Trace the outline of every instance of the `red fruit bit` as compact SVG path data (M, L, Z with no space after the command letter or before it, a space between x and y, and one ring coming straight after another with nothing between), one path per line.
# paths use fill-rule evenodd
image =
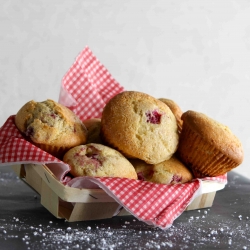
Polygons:
M55 119L57 116L55 113L51 113L50 116Z
M144 182L145 178L142 172L138 172L137 174L138 178L138 180L143 180Z
M86 155L91 163L94 165L96 170L101 166L102 166L102 163L100 157L100 150L99 150L92 146L89 146L87 151Z
M91 154L93 155L88 155L89 158L92 159L98 160L98 154Z
M25 130L25 135L28 137L32 137L34 134L34 128L32 127L28 127L26 131Z
M180 183L182 181L182 177L177 175L173 175L172 179L170 183Z
M160 124L162 114L161 114L156 110L152 110L154 111L147 111L145 114L147 118L147 122L149 123L156 124Z
M144 180L142 181L147 180L148 180L153 177L154 173L154 171L152 170L149 171L144 173L145 172L138 172L137 175L139 180Z
M86 150L86 146L82 146L79 150L79 151L74 154L74 157L82 157L83 154ZM83 153L82 153L82 152L83 152Z

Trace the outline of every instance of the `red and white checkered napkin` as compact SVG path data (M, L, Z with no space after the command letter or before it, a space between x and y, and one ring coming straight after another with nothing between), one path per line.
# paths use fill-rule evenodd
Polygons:
M83 120L91 118L96 118L100 117L103 109L105 105L112 97L121 92L125 90L111 75L108 71L99 61L88 47L84 47L86 48L79 54L74 63L66 74L63 78L59 100L59 104L60 103L66 106L79 116L79 118Z
M113 178L99 178L96 180L91 180L98 185L115 200L138 219L150 225L158 227L162 229L166 229L170 227L175 219L182 213L195 197L201 194L201 180L197 179L190 183L184 184L169 185L159 184L137 180Z
M151 183L146 181L115 178L97 178L91 180L98 185L118 203L137 218L146 223L158 227L162 229L166 229L170 227L175 219L182 214L182 213L191 202L198 196L202 194L202 188L201 179L194 179L191 183L168 185ZM227 181L227 175L205 178L203 180L208 180L213 182L226 183Z
M55 157L38 148L26 140L21 134L15 125L14 118L16 117L13 115L11 115L0 129L0 165L12 165L20 163L25 164L25 163L42 164L56 162L60 163L61 161Z

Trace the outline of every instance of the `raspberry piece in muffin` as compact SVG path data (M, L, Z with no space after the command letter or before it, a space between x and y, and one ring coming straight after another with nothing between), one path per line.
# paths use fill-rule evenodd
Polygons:
M153 112L149 111L146 112L147 122L154 124L160 124L161 118L162 115L156 110L151 111Z

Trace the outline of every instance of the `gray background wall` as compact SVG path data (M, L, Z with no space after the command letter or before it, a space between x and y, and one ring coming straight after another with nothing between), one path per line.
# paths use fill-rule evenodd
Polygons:
M145 0L129 0L125 1L105 0L77 0L73 1L57 0L17 1L1 0L0 17L0 124L2 125L9 116L16 113L23 104L32 99L42 101L48 98L58 100L60 86L62 78L82 49L87 45L106 67L116 80L128 90L136 90L148 93L156 97L165 97L175 100L184 111L191 109L205 113L211 117L229 126L242 142L245 150L245 161L235 171L250 177L250 114L249 110L250 100L249 94L250 66L250 2L246 0L189 1Z

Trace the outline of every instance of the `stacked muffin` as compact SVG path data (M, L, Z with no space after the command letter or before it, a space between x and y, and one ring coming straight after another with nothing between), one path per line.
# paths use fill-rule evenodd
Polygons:
M217 176L225 174L242 163L243 159L243 149L240 141L232 132L228 127L201 113L193 111L187 111L182 115L183 125L179 143L178 152L179 157L185 164L191 168L196 177Z
M24 105L18 112L15 119L16 126L30 142L68 163L71 168L70 172L73 177L84 176L109 177L116 177L136 179L164 184L184 183L190 181L195 177L218 176L226 173L241 164L243 160L243 150L242 145L238 138L232 133L228 127L223 125L204 114L194 111L187 111L183 113L178 104L172 100L164 98L157 99L147 94L136 91L125 91L112 98L105 106L101 118L94 118L82 121L69 109L51 100L44 101L40 103L32 101Z
M51 154L61 159L66 151L75 146L86 143L87 139L87 129L76 115L70 110L66 107L52 100L48 100L41 102L36 102L32 100L26 103L17 113L15 117L15 123L17 127L26 138L28 140L34 144L38 147Z
M133 91L127 91L117 95L109 101L103 110L101 124L101 134L104 141L110 146L115 148L129 158L138 158L150 164L155 164L170 159L177 149L179 138L177 124L175 117L167 105L147 94Z

